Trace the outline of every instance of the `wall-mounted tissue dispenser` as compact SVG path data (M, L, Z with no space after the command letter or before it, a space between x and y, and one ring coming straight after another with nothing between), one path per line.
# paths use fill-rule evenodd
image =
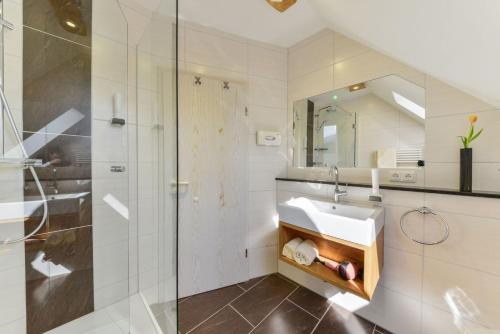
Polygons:
M258 131L257 134L257 145L262 146L280 146L281 144L281 135L279 132L269 131Z

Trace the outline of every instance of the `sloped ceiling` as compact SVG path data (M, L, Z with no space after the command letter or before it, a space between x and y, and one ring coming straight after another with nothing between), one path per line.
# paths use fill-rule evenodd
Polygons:
M329 27L373 48L433 76L494 105L500 106L500 1L494 0L403 0L382 0L372 1L350 0L307 0L323 18Z
M308 0L298 0L296 4L281 14L274 9L264 0L179 0L179 15L181 19L218 29L227 32L255 40L272 44L283 47L289 47L321 30L326 27L324 23L311 6Z

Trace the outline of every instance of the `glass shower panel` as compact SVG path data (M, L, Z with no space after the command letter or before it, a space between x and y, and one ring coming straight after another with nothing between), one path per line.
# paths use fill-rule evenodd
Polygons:
M157 323L164 333L177 333L177 327L177 211L177 156L176 51L177 30L176 25L176 0L162 0L156 10L137 47L137 87L138 112L137 117L138 191L138 266L139 290L140 295L154 315L153 321Z
M127 24L118 0L75 0L59 1L37 0L2 0L4 18L13 23L14 29L4 31L5 43L1 43L5 74L0 81L10 108L4 103L2 112L3 140L0 156L0 185L3 190L0 195L0 240L9 242L0 246L0 280L5 284L0 299L0 309L10 311L0 313L0 333L79 333L83 331L127 332L129 314L129 219L127 90L128 66ZM6 159L17 159L18 163L7 165ZM17 238L25 239L11 244Z

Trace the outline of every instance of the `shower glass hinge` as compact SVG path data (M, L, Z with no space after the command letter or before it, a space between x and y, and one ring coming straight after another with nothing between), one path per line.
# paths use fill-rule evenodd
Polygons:
M248 116L248 111L249 113L248 108L248 107L245 107L245 116Z
M245 249L245 257L248 258L248 249Z

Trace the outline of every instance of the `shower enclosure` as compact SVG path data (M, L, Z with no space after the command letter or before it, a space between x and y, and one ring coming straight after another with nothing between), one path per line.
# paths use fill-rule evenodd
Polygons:
M176 0L163 0L144 8L142 1L94 0L0 0L0 107L0 277L0 333L177 333L176 305L177 297L177 157Z

